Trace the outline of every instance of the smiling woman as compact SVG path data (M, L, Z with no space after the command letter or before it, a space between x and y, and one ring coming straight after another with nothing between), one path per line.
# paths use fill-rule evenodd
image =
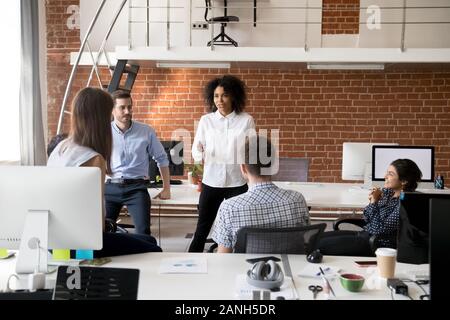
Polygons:
M0 15L0 37L6 45L2 51L1 57L4 62L2 68L2 73L4 76L0 78L0 83L1 91L8 94L2 95L2 100L1 113L4 120L0 128L0 163L14 163L20 161L19 121L19 99L20 77L20 1L16 0L14 1L4 1Z

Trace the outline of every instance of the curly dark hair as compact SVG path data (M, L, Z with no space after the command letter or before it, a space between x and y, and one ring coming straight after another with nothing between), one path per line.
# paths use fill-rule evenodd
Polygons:
M245 108L247 99L246 86L244 82L238 78L234 76L230 75L226 75L220 78L216 78L208 82L205 88L204 93L205 100L210 112L215 112L217 109L214 102L214 93L215 89L219 86L223 88L225 92L231 96L232 103L232 107L233 111L237 114L241 113Z
M422 173L421 171L415 162L409 159L397 159L390 164L394 166L401 182L406 182L403 188L403 191L409 191L411 192L416 190L418 183L422 177Z

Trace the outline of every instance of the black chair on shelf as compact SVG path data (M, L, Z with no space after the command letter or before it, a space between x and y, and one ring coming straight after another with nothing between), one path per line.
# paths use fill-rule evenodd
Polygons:
M316 249L320 236L326 227L325 223L306 226L285 228L266 228L244 227L238 230L237 235L237 240L234 249L234 253L250 253L267 254L271 253L278 254L309 254Z
M222 16L213 17L208 19L208 12L212 9L211 0L205 0L206 7L205 12L205 17L204 15L205 20L210 24L217 23L221 24L221 32L210 41L208 42L208 46L215 45L232 45L236 47L238 46L238 43L225 33L225 28L229 22L239 22L239 17L235 16L231 16L227 15L227 0L224 0L224 15Z
M333 230L335 231L344 230L346 229L341 229L341 225L346 224L348 224L356 226L362 229L365 225L366 224L365 220L361 217L343 217L345 218L340 218L336 220L333 224ZM373 253L373 256L375 256L375 252L379 247L383 247L384 245L380 242L381 238L379 236L375 235L371 235L369 239L369 241L370 247ZM397 234L390 236L390 240L394 243L397 243ZM386 239L385 237L382 239Z

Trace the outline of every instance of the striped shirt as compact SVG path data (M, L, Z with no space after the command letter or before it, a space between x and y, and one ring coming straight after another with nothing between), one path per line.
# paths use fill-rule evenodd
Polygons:
M274 228L295 227L309 225L309 211L305 199L301 193L291 190L282 189L270 182L253 185L246 193L229 199L222 202L213 229L212 238L219 244L228 248L233 248L236 242L236 234L239 229L247 226L267 228Z

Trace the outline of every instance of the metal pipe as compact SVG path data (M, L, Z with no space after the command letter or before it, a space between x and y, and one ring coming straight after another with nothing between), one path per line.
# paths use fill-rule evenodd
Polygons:
M401 43L401 51L404 52L405 50L405 40L406 22L406 0L403 0L403 17L402 26Z
M129 3L129 10L128 27L128 49L131 50L132 48L132 13L132 0L130 0Z
M190 0L189 9L189 28L188 26L189 30L189 46L192 47L192 0Z
M167 50L170 50L170 0L167 0L167 16L166 33L166 42Z
M149 47L150 45L150 27L149 23L150 17L150 11L149 4L150 6L149 0L147 0L146 20L147 24L146 29L146 46Z
M112 30L116 23L119 16L123 9L123 8L128 0L123 0L116 13L113 18L112 22L111 22L109 28L108 26L107 32L102 42L98 53L96 58L92 69L90 74L89 79L91 79L94 71L97 67L103 53L106 47L107 42L111 34Z
M102 0L102 1L89 27L83 40L80 48L78 53L76 61L72 69L66 89L61 107L61 111L58 123L57 134L60 134L61 132L63 121L65 108L71 89L76 71L81 59L82 54L86 45L87 40L91 33L94 26L97 21L100 14L107 0Z
M100 86L101 87L103 88L103 85L100 76L97 66L95 62L95 57L94 59L93 53L90 46L89 42L87 40L86 45L90 54L93 65L93 69L91 71L86 87L89 87L90 85L91 80L92 82L93 72L91 72L95 69L96 76Z
M305 18L305 28L304 45L304 51L307 52L308 50L308 0L306 0Z

